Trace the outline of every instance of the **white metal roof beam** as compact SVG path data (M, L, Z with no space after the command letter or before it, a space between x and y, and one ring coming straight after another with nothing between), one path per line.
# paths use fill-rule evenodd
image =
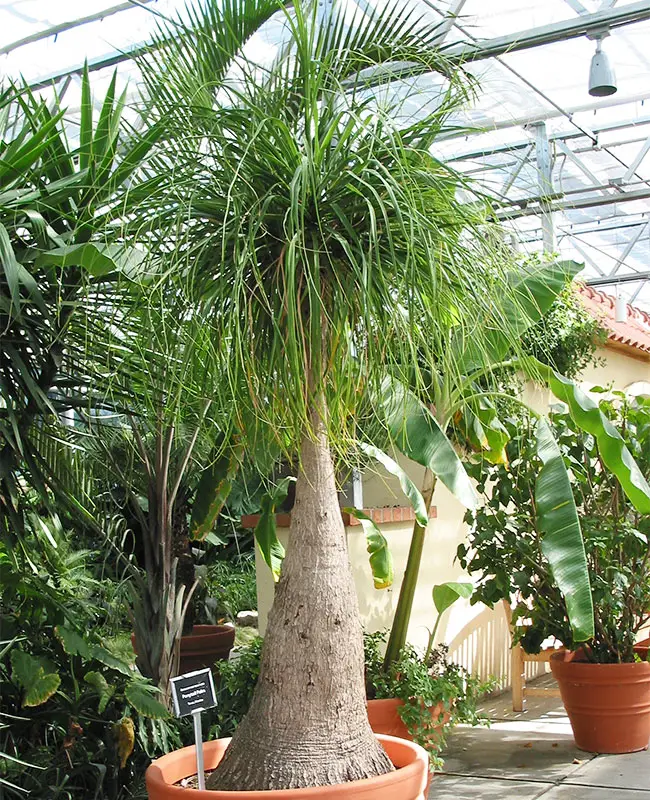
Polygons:
M590 286L609 285L621 283L630 283L638 281L644 281L650 279L650 272L646 271L620 276L605 276L601 278L586 279L585 283Z
M623 184L629 182L645 157L650 150L650 137L648 137L624 175L622 179Z
M85 17L80 17L74 20L58 24L42 31L37 32L0 48L0 55L5 55L21 47L59 34L83 25L101 20L108 17L126 10L131 10L136 7L130 0L119 5L108 8ZM152 0L139 0L140 3L147 3L152 2Z
M573 200L560 200L552 203L549 211L559 211L573 209L591 208L646 199L650 198L650 187L634 191L629 191L614 195L584 198L580 198ZM543 213L539 203L521 200L522 207L518 209L502 209L496 212L497 218L501 220L513 219L526 216L539 216Z
M650 3L646 0L640 0L617 9L606 9L574 19L567 20L491 39L457 45L446 49L446 55L451 59L460 63L480 60L556 42L581 37L605 27L611 29L650 19ZM148 42L143 42L123 52L116 52L105 57L89 62L88 69L93 71L112 66L145 52ZM82 69L81 65L75 68L54 73L33 84L32 89L43 88L71 73L78 72ZM407 75L414 75L415 70L411 67L403 70ZM402 71L396 70L394 78L398 79Z
M588 187L584 187L585 191L589 189L596 189L606 195L610 194L607 188L603 188L600 180L565 143L557 140L556 145L561 152L566 155L584 175L590 180L592 185Z
M616 275L621 266L625 263L627 258L638 242L640 238L647 229L650 224L650 220L645 226L639 228L635 233L626 246L624 250L618 259L610 274L612 276Z
M644 0L615 9L604 9L592 14L586 14L576 19L570 19L488 40L479 41L449 49L447 52L449 56L458 58L464 62L483 59L521 50L588 35L604 28L611 29L650 19L650 3Z

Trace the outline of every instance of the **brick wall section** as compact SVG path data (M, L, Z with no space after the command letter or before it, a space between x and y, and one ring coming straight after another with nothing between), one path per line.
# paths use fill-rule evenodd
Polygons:
M411 506L372 508L362 509L377 525L392 523L409 522L415 520L415 515ZM241 519L241 524L243 528L251 529L255 528L259 520L259 515L244 515ZM276 525L280 528L289 528L291 517L291 513L281 513L276 515ZM362 524L356 518L346 513L342 512L343 521L346 526L354 526ZM430 518L436 518L436 508L432 507L429 514Z

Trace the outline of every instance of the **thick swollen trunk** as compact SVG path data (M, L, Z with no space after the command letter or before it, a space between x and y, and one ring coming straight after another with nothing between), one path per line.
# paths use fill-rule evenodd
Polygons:
M342 520L337 498L333 466L325 433L320 432L316 441L306 440L303 445L301 471L298 479L289 535L289 544L269 619L259 680L250 710L239 726L221 764L208 781L208 788L227 790L265 790L325 785L366 778L390 771L393 767L370 729L366 713L362 633Z

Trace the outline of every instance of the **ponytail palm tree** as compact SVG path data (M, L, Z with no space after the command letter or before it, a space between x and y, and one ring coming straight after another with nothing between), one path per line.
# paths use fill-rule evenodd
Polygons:
M349 6L296 0L273 17L271 0L210 1L162 29L154 50L142 62L149 112L166 119L165 130L174 132L156 168L169 179L154 184L165 189L134 209L137 230L158 231L161 251L177 253L178 270L212 327L215 345L228 351L223 389L248 443L267 441L299 465L287 553L269 619L259 681L250 711L239 726L222 763L209 780L209 788L244 790L291 788L360 779L392 769L369 727L365 708L362 635L337 493L334 460L345 453L355 436L355 413L368 396L374 397L376 419L382 423L382 386L387 374L424 389L426 381L416 366L456 321L493 318L495 302L504 291L508 254L478 209L458 202L459 176L430 156L430 144L448 127L451 112L467 99L469 84L465 76L442 56L436 44L439 31L398 0L382 11L350 12ZM267 52L264 21L282 44L265 64L256 55ZM503 336L517 339L504 322Z

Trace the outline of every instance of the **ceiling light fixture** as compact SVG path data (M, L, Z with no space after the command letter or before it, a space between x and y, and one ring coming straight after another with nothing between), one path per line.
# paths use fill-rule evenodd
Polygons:
M614 94L617 90L615 73L610 63L607 55L602 49L602 40L610 34L605 31L597 34L592 37L596 40L596 51L592 58L591 63L589 77L589 95L597 97L604 97Z

